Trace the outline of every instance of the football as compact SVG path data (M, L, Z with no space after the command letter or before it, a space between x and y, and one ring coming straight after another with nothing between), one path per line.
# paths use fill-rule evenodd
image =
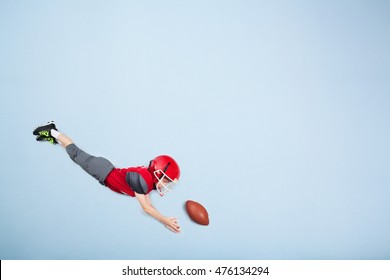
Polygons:
M187 213L191 219L194 222L205 226L209 224L209 218L207 210L199 203L191 200L187 200L185 206L185 210L186 208Z

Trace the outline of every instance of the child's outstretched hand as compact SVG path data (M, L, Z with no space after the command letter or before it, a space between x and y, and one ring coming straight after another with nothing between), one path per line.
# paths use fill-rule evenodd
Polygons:
M166 217L164 221L164 224L167 228L176 233L179 233L180 231L180 227L176 218L168 217Z

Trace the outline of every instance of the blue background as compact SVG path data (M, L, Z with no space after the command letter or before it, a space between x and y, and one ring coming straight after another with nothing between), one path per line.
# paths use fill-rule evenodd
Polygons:
M0 83L1 101L0 252L0 259L390 259L390 107L390 1L121 1L4 1L0 3ZM61 147L36 142L31 133L36 126L55 119L59 129L70 136L80 147L93 154L105 156L119 167L146 165L155 155L167 153L175 157L182 167L181 182L172 193L163 198L154 194L151 199L162 214L178 218L182 229L180 235L170 232L154 219L143 214L135 199L116 194L101 186L71 161ZM209 211L210 225L205 227L192 223L183 209L187 198L202 203Z

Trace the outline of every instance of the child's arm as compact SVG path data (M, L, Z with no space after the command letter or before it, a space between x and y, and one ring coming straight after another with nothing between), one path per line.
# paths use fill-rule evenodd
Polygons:
M177 222L177 218L166 217L159 213L155 207L153 206L151 202L148 194L146 195L135 193L137 199L145 213L149 214L150 215L162 223L169 229L174 232L179 233L180 231L180 227Z

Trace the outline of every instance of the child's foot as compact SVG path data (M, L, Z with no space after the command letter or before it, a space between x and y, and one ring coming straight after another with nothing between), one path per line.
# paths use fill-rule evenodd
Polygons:
M37 127L33 132L33 135L37 135L38 137L35 139L38 141L48 141L53 144L57 144L58 143L55 138L51 135L51 129L57 130L57 129L53 121L52 122L48 122L48 124L41 126Z

